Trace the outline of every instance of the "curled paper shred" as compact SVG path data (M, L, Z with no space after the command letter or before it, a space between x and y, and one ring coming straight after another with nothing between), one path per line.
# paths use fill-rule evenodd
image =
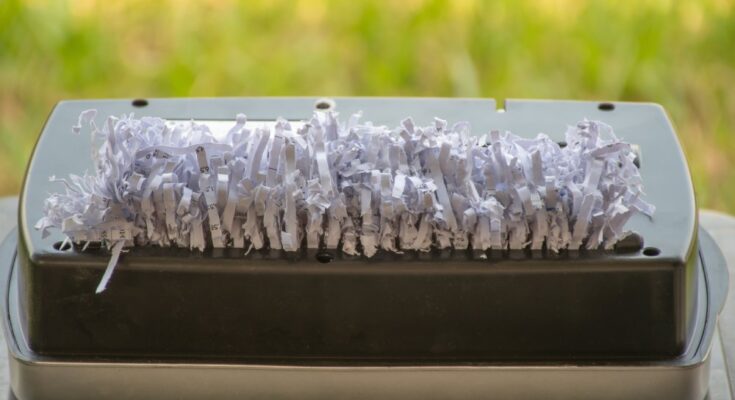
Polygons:
M112 254L105 271L96 289L95 293L98 294L106 290L107 285L112 276L113 271L116 266L122 251L125 244L125 240L121 240L116 242L111 249Z
M397 252L452 248L481 250L544 249L554 252L565 250L609 248L628 234L623 227L634 213L652 216L656 208L642 200L643 186L631 145L618 139L609 125L587 119L567 128L564 149L542 133L531 139L497 131L474 137L467 122L451 125L438 118L429 126L419 127L409 118L393 128L360 122L360 113L341 123L334 112L317 112L309 121L254 125L238 114L235 124L222 138L215 135L205 123L168 121L153 117L111 116L99 128L95 123L95 110L84 111L72 131L79 134L84 124L90 126L92 141L101 143L93 150L94 174L70 175L68 179L50 178L65 185L65 192L53 194L45 201L45 215L35 226L46 235L49 228L59 228L76 244L103 241L114 254L99 290L104 289L123 247L154 245L197 249L233 247L247 250L269 248L294 252L302 247L339 249L347 254L371 257L379 250Z

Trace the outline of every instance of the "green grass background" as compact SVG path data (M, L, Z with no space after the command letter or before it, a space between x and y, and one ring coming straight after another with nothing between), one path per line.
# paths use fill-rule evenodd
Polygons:
M17 194L32 146L49 111L59 99L112 97L324 95L343 96L476 96L502 98L546 98L647 101L662 103L673 118L692 171L700 206L735 212L735 0L671 1L526 1L408 0L377 2L360 0L248 1L33 1L1 0L0 11L0 195Z

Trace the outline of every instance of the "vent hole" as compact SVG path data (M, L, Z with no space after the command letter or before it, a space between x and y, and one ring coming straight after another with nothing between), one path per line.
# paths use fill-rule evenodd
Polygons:
M598 105L598 109L602 111L612 111L615 109L615 105L612 103L601 103Z
M102 242L98 241L91 241L84 244L83 247L86 247L86 250L89 251L100 250L102 247Z
M317 100L315 104L315 108L319 110L329 110L335 107L335 103L333 100L324 98L326 99L321 99Z
M330 263L334 258L334 257L331 253L325 252L318 252L315 257L318 262L322 263Z
M136 99L132 101L132 105L135 107L144 107L148 105L148 101L145 99Z
M656 256L660 254L660 250L658 248L654 247L646 247L643 251L643 255L651 257Z
M53 248L56 250L61 251L66 251L71 249L72 248L72 244L68 241L64 242L62 241L58 241L53 244Z

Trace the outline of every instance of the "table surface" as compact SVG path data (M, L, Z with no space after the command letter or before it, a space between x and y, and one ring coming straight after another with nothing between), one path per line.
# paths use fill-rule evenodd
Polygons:
M735 381L735 288L735 244L735 218L718 212L704 210L700 212L700 223L715 239L727 260L730 271L730 289L726 303L720 317L712 348L711 360L709 400L732 400L734 396L730 383ZM17 198L13 197L0 198L0 241L16 223ZM7 351L2 331L0 329L0 393L9 393L9 377Z

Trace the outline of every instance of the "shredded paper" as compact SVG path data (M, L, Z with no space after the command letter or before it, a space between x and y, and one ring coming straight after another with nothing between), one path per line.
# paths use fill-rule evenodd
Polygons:
M204 123L127 115L107 118L101 128L95 124L96 110L83 111L72 131L77 134L90 125L95 173L50 179L65 184L66 192L51 194L45 203L45 215L35 226L46 234L54 226L83 248L91 242L104 242L113 253L108 270L110 274L123 248L131 246L173 246L201 250L206 248L277 249L293 252L303 247L337 249L347 254L371 257L379 250L396 252L438 249L511 250L528 248L538 250L610 249L627 234L623 227L635 212L652 216L655 208L642 199L643 186L631 144L618 140L611 127L601 122L585 120L566 129L566 145L562 147L543 133L531 139L500 131L471 135L469 122L451 124L437 117L431 125L419 127L409 117L393 128L361 121L359 113L342 122L334 112L318 112L308 121L249 122L241 113L227 133L217 135ZM110 276L106 275L98 290L103 290Z

